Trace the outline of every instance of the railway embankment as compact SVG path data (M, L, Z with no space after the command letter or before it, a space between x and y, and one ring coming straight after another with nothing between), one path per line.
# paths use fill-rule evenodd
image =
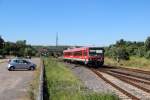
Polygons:
M132 56L132 58L131 56L129 60L120 60L120 62L118 62L115 60L111 58L107 57L105 57L105 65L116 67L120 67L127 68L137 69L146 71L150 71L150 64L149 59L144 58L140 57L136 57Z
M102 86L107 84L102 84L98 86L99 82L97 82L88 71L84 73L84 69L82 70L76 71L77 73L71 69L75 69L74 68L73 66L72 68L65 64L55 59L51 58L45 58L44 61L45 70L44 71L44 100L114 100L118 99L118 97L114 95L108 90L107 86L103 86L105 87ZM89 76L91 76L87 81L86 79ZM87 82L89 80L90 81L91 79L91 83L90 85L90 82ZM102 91L97 91L98 89ZM81 77L80 77L80 74L82 74ZM80 78L83 77L83 80ZM85 85L86 82L88 83ZM96 82L94 83L92 83L92 82ZM79 76L77 76L78 74ZM86 76L87 74L87 77Z

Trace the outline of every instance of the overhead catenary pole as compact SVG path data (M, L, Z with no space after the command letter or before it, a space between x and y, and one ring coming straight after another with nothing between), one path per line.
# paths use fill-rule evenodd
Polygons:
M54 53L56 58L58 54L58 31L56 34L56 49Z
M58 45L58 31L56 34L56 48Z

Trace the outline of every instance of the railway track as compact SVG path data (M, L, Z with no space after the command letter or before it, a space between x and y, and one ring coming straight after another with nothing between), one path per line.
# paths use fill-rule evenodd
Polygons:
M133 73L131 72L127 72L129 73L120 71L110 70L111 72L121 74L128 76L137 77L135 78L144 79L150 81L150 74L149 76L148 74L149 77L144 77L146 76L148 75L142 75L144 74L142 73L137 73L136 71L137 74L133 74L136 72ZM141 75L136 75L139 74L143 74L140 76Z
M119 74L114 72L101 70L103 72L113 76L119 79L120 80L132 85L146 92L150 93L150 81L148 80L143 79L139 79L136 77L127 76L126 74Z
M126 71L128 72L124 73L120 71L122 70L116 71L112 70L112 68L108 69L102 68L97 70L99 70L99 72L102 72L110 75L122 81L135 87L143 91L145 91L141 93L146 96L148 96L146 97L150 99L150 75L147 79L147 77L144 77L144 75L149 75L147 72L146 74L144 70L144 74L143 71L139 71L138 69L138 71L133 71L133 68L132 70L127 69ZM141 77L137 75L136 76L135 73L136 72L136 74L143 74L143 76ZM120 68L124 70L126 69L122 68ZM131 72L135 72L133 73Z
M128 69L127 70L123 68L124 69L120 68L119 70L113 70L116 68L97 68L99 69L92 68L88 68L92 71L99 77L116 89L128 97L133 100L140 100L144 98L144 100L145 100L146 97L146 100L149 100L150 98L150 80L148 76L146 77L143 76L145 75L150 75L150 74L147 73L146 71L146 74L144 70L144 72L139 70L134 71L132 68L132 70ZM112 77L105 77L108 76L103 74L107 74L117 79L119 79L117 80L122 82L118 84L112 79L110 78ZM141 77L135 74L138 74L136 73L140 74L144 75ZM121 88L120 84L124 85L125 83L126 85L122 87ZM132 88L130 92L130 87ZM121 71L126 71L126 73L124 72ZM78 66L83 66L81 65L80 65ZM85 66L83 67L88 67L86 66ZM134 73L134 74L132 73L133 71Z
M110 69L99 69L99 70L104 72L117 78L120 79L120 80L132 85L140 89L141 89L146 92L150 93L150 73L148 73L148 71L135 70L135 71L133 69L125 68L121 68L119 69L125 70L128 72L124 72ZM137 74L143 74L142 76L136 75ZM135 72L134 73L133 73L131 72ZM147 76L144 76L145 75ZM136 74L135 73L136 72Z
M139 100L141 99L135 96L123 89L118 86L106 78L100 73L99 72L98 70L91 68L92 71L96 74L102 79L106 82L108 83L115 88L127 96L134 100Z
M119 67L107 65L104 65L105 68L109 68L110 70L110 68L115 69L113 68L118 69L120 69L134 72L139 73L150 75L150 71L146 71L138 69L127 68L123 67Z
M137 69L125 68L120 67L120 69L125 69L126 70L135 72L140 73L146 74L150 75L150 71L146 71Z

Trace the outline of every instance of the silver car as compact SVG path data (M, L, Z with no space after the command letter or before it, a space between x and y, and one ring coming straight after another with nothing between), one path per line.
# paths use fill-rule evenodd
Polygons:
M9 61L8 66L8 70L11 71L17 69L22 69L35 70L36 68L36 64L33 63L25 59L19 59L15 58L17 59L13 59Z

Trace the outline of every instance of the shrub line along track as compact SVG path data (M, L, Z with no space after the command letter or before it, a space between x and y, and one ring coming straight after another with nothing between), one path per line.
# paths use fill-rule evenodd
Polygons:
M139 100L141 99L135 96L123 89L113 83L106 78L100 73L99 72L98 70L91 68L90 68L93 72L106 82L108 83L115 88L127 96L134 100Z

